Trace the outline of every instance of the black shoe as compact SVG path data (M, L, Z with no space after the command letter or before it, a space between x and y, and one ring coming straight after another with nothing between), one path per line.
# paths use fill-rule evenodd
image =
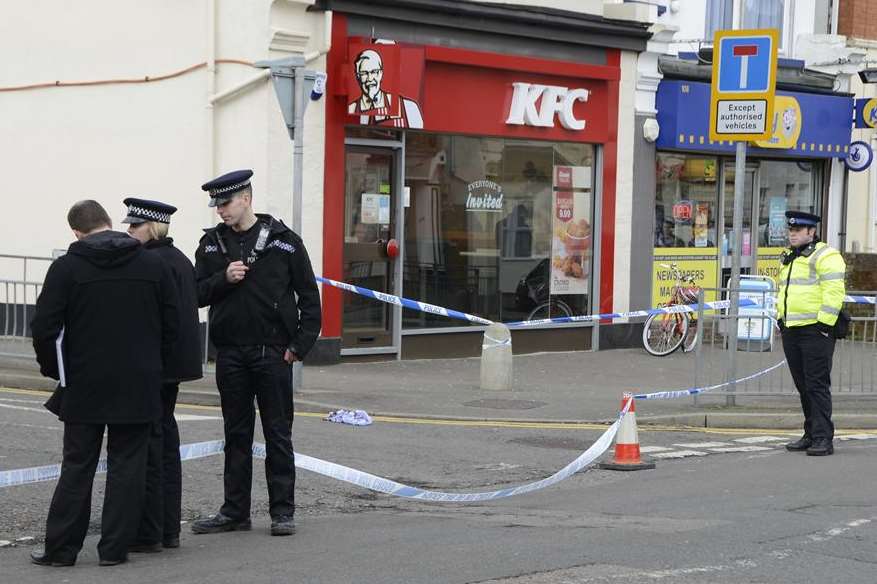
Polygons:
M796 441L786 444L786 449L789 451L804 451L811 447L812 443L811 438L805 435L800 439Z
M293 516L279 516L272 519L271 528L271 536L282 536L293 535L296 530Z
M233 531L249 531L251 528L251 521L249 518L242 520L233 519L220 513L211 517L193 522L192 527L192 532L196 534L205 534L226 532Z
M62 560L49 558L45 553L43 549L36 549L31 551L30 555L31 561L34 564L42 566L55 567L65 567L74 566L76 559L68 560Z
M806 454L809 456L825 456L833 454L833 444L831 439L818 439L813 441L812 445L807 449Z
M103 558L99 560L99 566L106 567L119 565L127 562L128 560L127 556L119 559L103 559Z
M162 544L163 548L180 548L180 540L179 536L168 536L163 539Z
M161 552L163 548L161 543L155 542L157 543L136 543L128 545L128 553L156 553Z

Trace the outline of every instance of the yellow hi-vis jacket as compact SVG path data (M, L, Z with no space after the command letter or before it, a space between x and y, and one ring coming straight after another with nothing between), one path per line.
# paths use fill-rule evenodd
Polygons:
M840 252L819 241L809 256L800 255L787 265L782 265L778 276L779 292L777 301L778 317L788 327L804 326L821 322L831 326L835 324L842 306L845 295L845 276L846 266Z

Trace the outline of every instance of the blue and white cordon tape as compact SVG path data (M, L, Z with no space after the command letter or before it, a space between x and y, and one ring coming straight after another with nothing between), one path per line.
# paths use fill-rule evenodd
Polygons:
M609 449L618 430L622 418L630 406L629 401L618 417L590 447L574 460L554 474L538 481L498 490L472 493L454 493L428 490L403 484L362 471L299 453L294 454L296 467L375 491L406 498L432 502L478 502L504 498L540 490L561 482L592 463ZM427 303L416 301L317 276L320 282L386 303L484 325L492 324L491 320ZM527 326L557 322L577 322L697 311L699 306L695 304L620 313L612 313L567 317L508 323L507 326ZM43 482L57 479L60 475L61 464L0 471L0 488ZM225 441L217 440L183 445L179 448L182 461L193 460L218 454L223 451ZM634 399L673 399L695 395L730 385L731 381L719 384L683 390L665 391L634 395ZM735 383L746 382L776 370L786 362L782 361L764 370L738 379ZM875 304L877 297L847 296L844 302ZM728 309L729 301L703 303L704 310ZM265 444L255 443L252 450L255 456L265 458ZM107 464L106 459L100 459L96 472L106 472ZM740 306L758 306L757 302L747 299L740 299Z
M477 324L490 325L493 321L471 314L389 294L318 276L317 281L334 287L385 303L396 305L422 312L440 315ZM515 328L557 323L588 322L599 320L644 317L660 314L693 313L699 310L700 304L679 304L663 307L619 313L608 313L561 317L503 323L510 328ZM707 311L728 309L730 305L730 300L703 302L703 310ZM877 297L861 296L845 296L844 303L877 304ZM761 303L749 298L740 298L738 303L739 307L760 307Z

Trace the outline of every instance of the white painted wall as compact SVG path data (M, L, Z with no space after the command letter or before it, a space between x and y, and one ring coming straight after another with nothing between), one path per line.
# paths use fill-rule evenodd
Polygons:
M631 239L633 204L633 186L634 148L636 112L635 106L637 71L637 54L625 50L621 55L621 74L619 95L618 152L616 187L615 232L613 304L613 311L624 312L630 310L630 268L629 259L633 253L641 253L641 250L632 250Z
M54 88L0 93L0 159L5 170L4 200L7 212L0 216L0 253L46 256L55 248L66 248L72 238L66 223L66 210L77 200L90 197L102 203L116 223L125 215L121 199L131 195L163 200L179 207L170 231L181 250L192 256L202 228L217 222L199 185L220 173L239 168L254 168L255 206L291 223L292 148L272 86L266 79L215 105L214 163L209 162L208 115L208 71L203 68L172 80L138 84ZM215 57L253 61L288 56L288 51L315 52L323 45L323 13L306 13L307 0L253 0L231 2L199 0L93 0L87 5L38 0L5 5L0 30L0 50L5 57L0 87L46 82L155 77L208 60L208 8L216 4ZM323 155L323 101L309 104L306 117L303 236L319 273L321 254ZM233 63L217 65L216 93L259 74L257 69ZM297 32L300 45L271 42L275 29ZM0 278L19 273L7 262L1 262ZM320 56L308 67L324 71L325 59Z

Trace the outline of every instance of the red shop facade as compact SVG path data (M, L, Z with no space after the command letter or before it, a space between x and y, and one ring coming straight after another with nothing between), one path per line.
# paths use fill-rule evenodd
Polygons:
M358 14L355 1L332 7L327 1L325 8L334 9L326 102L323 242L323 276L384 293L405 297L503 323L612 311L614 262L625 260L614 255L621 57L628 43L635 51L647 36L639 25L619 25L624 42L620 48L589 46L568 51L582 59L553 60L551 46L533 50L543 40L525 39L525 55L512 37L487 31L479 35L455 29L460 16L444 14L449 23L419 4L418 26L382 19L371 2L368 16ZM320 353L330 352L346 360L470 356L480 354L483 327L424 311L414 311L324 286ZM592 324L545 324L512 333L515 352L593 348L595 336ZM596 16L585 20L596 27Z

